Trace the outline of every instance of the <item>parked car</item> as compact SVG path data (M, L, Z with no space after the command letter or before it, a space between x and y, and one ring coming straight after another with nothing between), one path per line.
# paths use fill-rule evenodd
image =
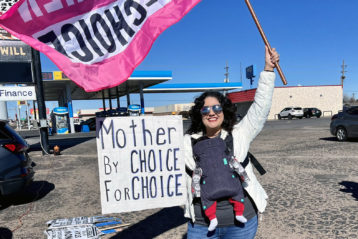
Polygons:
M80 124L81 126L84 125L88 125L90 131L95 131L96 129L96 117L91 117L93 118L90 118L86 120L81 122Z
M305 119L306 118L315 117L320 118L322 114L321 110L320 110L317 108L304 108L303 110Z
M345 109L341 112L332 116L330 126L330 130L331 134L337 137L338 141L344 141L348 139L349 138L358 137L358 106L355 106Z
M303 115L303 109L300 107L285 107L278 115L278 119L287 118L291 120L293 118L297 118L302 119Z
M32 166L32 161L28 155L27 151L29 147L25 140L14 130L10 127L6 120L0 120L0 196L5 196L11 194L16 193L20 191L26 186L32 182L34 177L34 172Z

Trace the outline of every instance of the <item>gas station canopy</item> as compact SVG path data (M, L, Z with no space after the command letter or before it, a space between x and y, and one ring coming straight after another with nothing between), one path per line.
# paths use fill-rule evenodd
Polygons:
M72 100L86 100L103 99L102 91L94 92L87 92L70 80L60 72L44 72L43 75L44 93L46 101L57 101L61 97L61 93L65 92L67 85L70 87L71 97ZM172 71L134 71L131 76L127 81L116 87L103 91L104 96L106 99L113 98L117 98L117 88L118 90L118 96L120 97L125 95L128 93L139 93L141 85L143 89L147 88L172 79Z
M214 90L219 91L232 90L242 88L242 83L240 82L229 82L225 83L193 83L171 84L162 84L154 85L144 89L143 90L144 93L175 93L196 92L203 92L207 90Z

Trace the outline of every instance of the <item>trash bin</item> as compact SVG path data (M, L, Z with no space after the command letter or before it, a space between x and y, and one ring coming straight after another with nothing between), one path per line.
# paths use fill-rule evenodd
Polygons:
M130 116L139 116L141 113L141 106L137 104L131 104L133 105L129 105L128 108L128 112Z
M82 124L81 132L90 132L89 126L85 124L83 126Z

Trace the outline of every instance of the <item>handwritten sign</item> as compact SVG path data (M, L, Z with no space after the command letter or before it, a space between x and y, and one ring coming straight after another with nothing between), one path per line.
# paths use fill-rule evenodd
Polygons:
M102 211L103 214L125 212L156 208L169 207L183 205L185 198L185 163L182 155L183 133L182 116L136 116L134 117L119 117L97 118L97 145Z

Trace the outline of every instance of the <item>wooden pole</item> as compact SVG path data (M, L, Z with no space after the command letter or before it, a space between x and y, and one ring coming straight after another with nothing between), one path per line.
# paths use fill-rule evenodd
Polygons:
M245 0L245 1L252 16L259 31L266 46L267 46L270 53L270 54L272 53L272 49L269 43L261 26L253 9L249 0ZM279 74L284 85L287 85L287 82L285 77L283 73L279 64L280 63L275 63L276 68Z

